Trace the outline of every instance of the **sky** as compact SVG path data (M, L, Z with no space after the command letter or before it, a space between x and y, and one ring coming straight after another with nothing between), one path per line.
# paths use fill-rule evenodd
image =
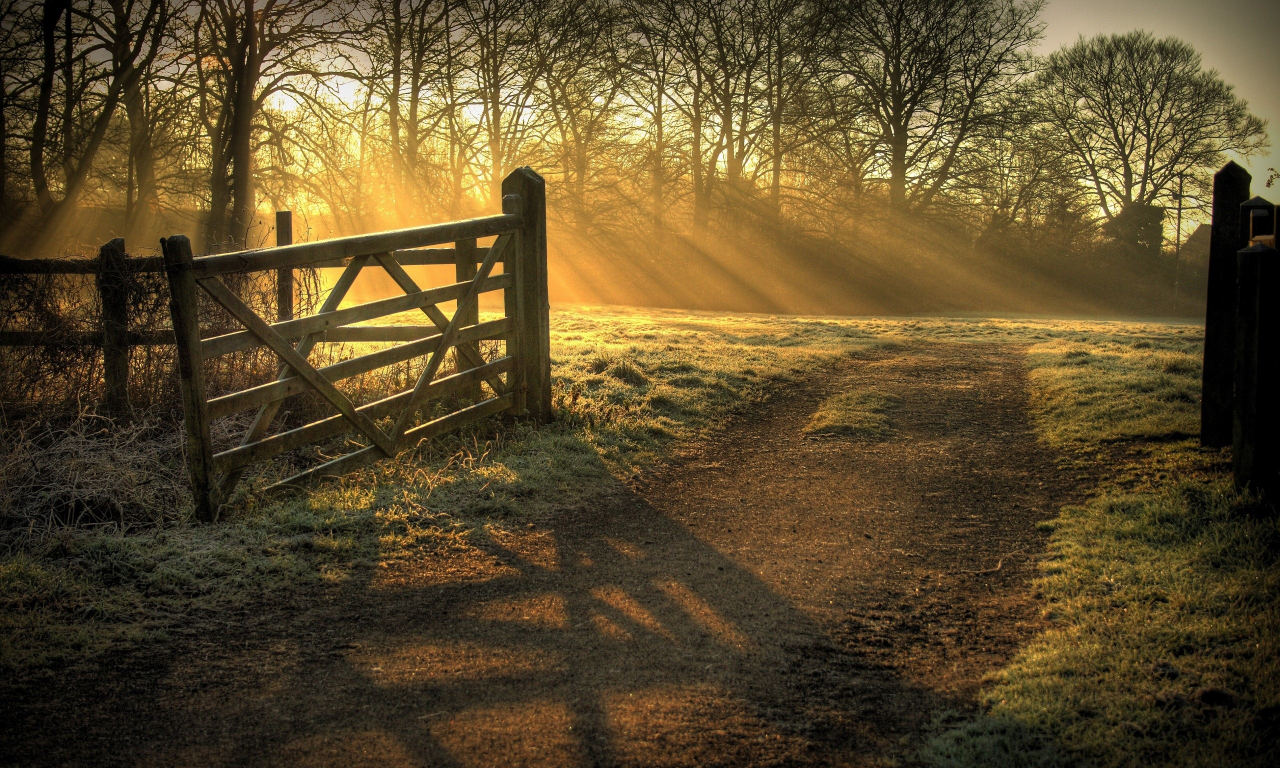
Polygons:
M1040 51L1045 54L1084 37L1146 29L1159 37L1176 36L1193 45L1202 55L1205 68L1216 69L1227 83L1235 86L1236 93L1247 101L1254 114L1268 121L1268 133L1273 146L1268 155L1258 155L1244 164L1253 177L1253 191L1273 199L1280 198L1280 183L1266 191L1267 168L1280 166L1280 154L1274 145L1280 144L1280 0L1064 0L1049 0L1041 16L1047 27Z

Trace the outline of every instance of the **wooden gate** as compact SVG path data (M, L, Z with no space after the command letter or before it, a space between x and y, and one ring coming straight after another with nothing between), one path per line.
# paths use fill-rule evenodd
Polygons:
M504 179L502 215L347 238L194 258L187 238L180 235L162 241L179 362L188 462L198 519L211 522L249 465L336 435L356 431L369 445L278 482L273 488L302 487L324 477L337 476L484 417L508 411L547 421L551 410L544 182L534 171L522 167ZM308 266L346 267L322 306L313 316L269 323L246 304L220 279L225 275ZM264 345L282 361L276 381L209 399L205 387L203 361ZM358 406L334 385L337 381L425 356L426 364L413 388ZM337 413L300 427L272 433L271 426L285 398L306 392L316 393ZM365 267L381 268L403 289L405 295L339 308L354 280ZM321 341L402 342L393 346L319 368L307 361L311 349ZM256 408L256 416L238 446L214 454L209 420ZM201 339L197 313L197 285L245 330ZM404 265L456 264L458 283L423 290L407 273ZM462 392L479 401L431 421L419 422L419 414L427 403ZM504 291L504 318L479 323L478 298L482 292ZM386 326L355 324L392 314L421 310L430 324ZM486 362L478 349L481 340L502 340L506 354ZM436 377L450 349L456 349L457 373ZM476 238L498 237L488 249L476 247ZM451 318L437 305L457 301ZM453 249L426 248L452 241ZM378 426L380 419L390 419L389 429Z

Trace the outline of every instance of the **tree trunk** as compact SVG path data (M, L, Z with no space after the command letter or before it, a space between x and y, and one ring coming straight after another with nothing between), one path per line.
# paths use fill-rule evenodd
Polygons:
M209 85L209 75L205 70L203 63L210 54L203 49L202 40L203 16L197 20L193 35L194 59L197 77L197 94L201 119L207 127L210 149L210 165L209 182L210 204L202 234L202 248L208 253L226 241L226 219L230 196L227 155L227 114L226 103L221 100ZM235 81L231 79L225 83L229 91L234 91ZM211 116L216 109L216 116Z
M8 178L7 152L8 142L8 125L7 116L8 94L2 78L0 81L0 235L6 230L8 221L12 218L13 212L10 207L7 182Z
M402 86L403 28L401 15L400 0L392 0L391 5L393 10L392 27L390 38L391 87L389 97L389 129L391 150L392 170L394 182L393 192L397 214L401 213L401 201L405 180L404 166L401 149L400 100Z
M70 6L67 0L57 0L45 4L41 25L43 61L29 153L29 160L37 208L41 215L46 215L54 207L45 164L45 153L48 141L48 131L56 64L56 38L58 23L64 10Z
M663 83L659 81L655 88L654 116L655 142L652 187L652 211L653 223L656 231L661 232L664 226L664 213L663 194L665 170L663 160L666 151L664 129Z
M230 181L228 173L227 141L225 124L211 139L213 150L211 154L210 197L210 207L208 220L206 224L204 248L209 251L227 242L227 215L231 197ZM218 122L225 123L225 118Z
M498 72L493 72L494 84L488 95L490 113L489 118L489 143L491 167L490 194L490 199L491 210L500 210L502 197L502 183L504 168L504 163L502 141L502 127L501 98L497 83Z
M734 99L735 95L731 84L726 77L723 89L723 97L720 116L722 141L726 153L725 176L725 191L729 194L736 192L738 179L740 175L740 163L737 151L737 140L735 134L735 114Z
M693 227L696 232L703 232L706 228L709 217L706 183L702 155L702 132L703 128L701 110L697 103L697 95L695 94L695 103L691 122L692 138L691 156L693 191Z
M238 81L232 113L230 145L232 172L232 216L230 239L237 246L248 247L248 237L256 209L256 202L254 198L252 156L252 123L255 110L254 89L257 79L259 66L253 0L248 0L244 19L243 64L238 74Z
M574 186L575 216L576 223L580 231L587 231L591 224L586 195L587 178L589 162L586 138L579 134L575 139L576 161L576 176Z
M457 219L461 213L465 167L460 132L458 128L458 104L454 58L454 46L449 11L446 10L444 18L446 33L444 42L446 59L445 66L446 85L448 102L447 107L448 143L450 170L450 194L449 205L450 215Z
M781 215L782 129L784 102L784 54L781 38L775 42L777 57L774 65L771 113L771 146L770 191L769 195L770 209L776 218Z
M130 130L129 158L136 194L132 198L126 218L126 242L144 242L149 240L157 223L156 216L159 209L158 193L155 174L155 158L153 149L144 93L140 81L125 92L124 102Z
M408 214L412 221L421 221L422 209L419 182L418 162L421 139L419 124L421 109L421 94L425 87L423 80L423 62L425 42L421 39L414 38L412 45L412 65L410 69L407 116L402 129L405 136L401 161L403 166L401 183L406 200L399 205L398 213L402 216ZM424 35L424 31L420 27L415 34Z
M74 44L72 7L68 4L65 15L64 28L62 75L64 92L62 123L62 165L64 182L69 182L74 172L73 148L74 144L75 109L78 99L72 96L75 90L74 69Z
M890 177L889 198L891 210L901 212L906 212L906 174L907 136L904 125L901 130L895 131L890 141Z

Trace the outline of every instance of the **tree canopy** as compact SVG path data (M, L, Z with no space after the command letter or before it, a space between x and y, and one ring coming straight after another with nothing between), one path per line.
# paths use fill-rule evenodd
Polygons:
M1209 175L1229 155L1248 156L1266 146L1265 125L1188 44L1139 32L1084 40L1038 60L1041 0L653 0L131 0L0 2L0 250L20 254L63 244L76 210L101 213L113 233L149 243L176 221L208 249L261 242L267 206L304 211L319 235L347 233L463 216L495 208L504 174L528 163L550 178L552 217L585 233L696 232L749 217L837 235L852 218L883 215L944 216L986 237L1018 230L1072 238L1092 236L1129 205L1164 206L1181 186L1189 209L1204 205Z

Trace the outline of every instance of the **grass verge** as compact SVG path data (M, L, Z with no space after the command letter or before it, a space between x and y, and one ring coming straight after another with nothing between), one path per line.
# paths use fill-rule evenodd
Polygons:
M923 763L940 766L1094 765L1099 766L1252 766L1280 764L1280 524L1231 489L1222 452L1200 450L1192 439L1198 420L1199 345L1191 339L1154 332L1143 337L1082 332L1032 345L1028 354L1036 422L1042 438L1079 462L1103 462L1109 468L1098 496L1083 506L1067 508L1047 526L1054 532L1038 585L1053 624L992 679L978 719L948 724L920 753Z

